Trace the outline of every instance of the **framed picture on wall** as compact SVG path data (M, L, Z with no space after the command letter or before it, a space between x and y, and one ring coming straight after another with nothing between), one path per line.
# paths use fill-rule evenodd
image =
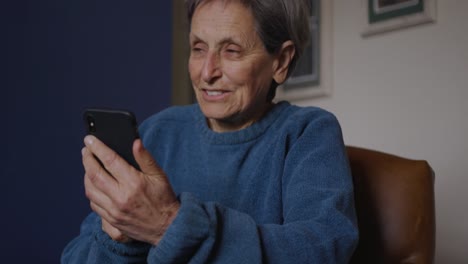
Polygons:
M296 101L330 94L332 87L332 48L333 44L332 39L332 1L328 0L310 0L311 10L309 20L311 32L311 40L305 50L301 58L298 62L294 71L286 83L278 87L277 93L275 97L277 101L283 100L292 101Z
M361 0L364 19L364 31L362 32L362 36L368 36L399 29L435 21L436 11L436 0Z

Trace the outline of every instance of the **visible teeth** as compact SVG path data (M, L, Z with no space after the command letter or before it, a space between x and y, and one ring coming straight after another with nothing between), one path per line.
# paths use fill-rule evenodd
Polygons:
M220 91L206 91L209 96L217 96L222 94L222 92Z

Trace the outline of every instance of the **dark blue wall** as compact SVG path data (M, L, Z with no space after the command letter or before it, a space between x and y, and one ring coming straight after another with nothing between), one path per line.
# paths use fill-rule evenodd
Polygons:
M2 146L1 169L0 254L0 263L58 263L62 249L79 231L79 224L90 210L83 190L83 172L80 153L84 131L81 116L83 108L91 106L119 107L133 110L140 121L170 104L171 1L83 0L72 1L54 0L28 0L3 1L0 5L2 21L6 28L1 34L2 56L1 101L2 105L1 136Z

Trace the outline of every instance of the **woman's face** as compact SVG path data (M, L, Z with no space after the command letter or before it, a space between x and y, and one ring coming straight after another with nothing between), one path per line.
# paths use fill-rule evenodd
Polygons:
M248 126L262 117L272 104L267 101L268 92L278 63L274 55L269 54L266 50L254 27L255 22L250 10L237 1L218 1L206 1L197 8L192 19L190 37L191 52L189 62L189 70L192 83L198 102L212 129L218 132L239 130Z

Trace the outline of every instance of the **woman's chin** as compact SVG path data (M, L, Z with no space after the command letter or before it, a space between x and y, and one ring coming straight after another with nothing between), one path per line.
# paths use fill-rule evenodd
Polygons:
M203 113L206 118L212 120L217 120L221 121L229 118L230 114L226 111L226 107L222 105L210 105L202 104L200 106Z

